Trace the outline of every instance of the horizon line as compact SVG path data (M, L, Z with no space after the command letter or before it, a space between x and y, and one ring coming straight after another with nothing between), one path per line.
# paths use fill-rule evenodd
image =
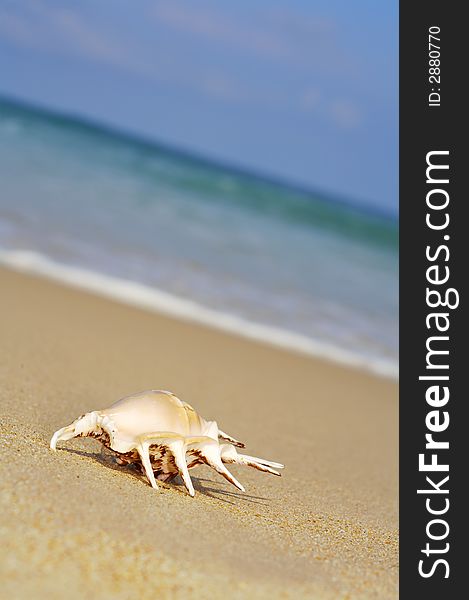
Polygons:
M246 167L214 158L190 149L183 148L165 141L145 136L136 132L83 114L51 107L44 104L32 102L16 96L6 95L0 91L0 104L5 104L48 117L56 121L66 121L70 124L80 126L92 131L101 133L113 138L157 150L163 150L172 155L199 165L225 171L289 190L301 194L309 196L338 205L346 209L357 211L368 216L392 221L399 223L399 210L371 206L365 201L342 196L281 177L258 171L254 168Z

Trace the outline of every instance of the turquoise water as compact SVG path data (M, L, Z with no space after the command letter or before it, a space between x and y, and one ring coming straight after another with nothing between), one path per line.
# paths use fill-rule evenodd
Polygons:
M176 306L190 318L200 316L221 326L232 321L240 332L282 344L282 336L288 346L299 348L394 375L397 368L397 252L398 232L395 220L365 211L352 203L339 202L202 160L73 119L0 100L0 257L3 263L23 266L67 279L67 272L77 285L93 280L93 284L119 297L119 282L128 283L125 301L154 298L155 309Z

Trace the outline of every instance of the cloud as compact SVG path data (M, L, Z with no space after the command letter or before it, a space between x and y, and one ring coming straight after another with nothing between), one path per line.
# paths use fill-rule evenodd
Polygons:
M230 46L249 52L254 52L259 55L270 57L284 57L289 55L289 46L273 32L234 20L219 12L203 10L199 7L195 9L169 2L159 2L154 7L153 14L158 23L179 31L204 38L204 39Z
M346 98L336 98L328 96L325 91L315 87L307 87L300 96L298 104L298 108L306 113L310 113L317 118L328 121L333 124L338 128L344 130L357 128L362 124L363 118L362 113L356 103L350 99Z
M146 46L130 34L124 42L121 31L117 31L92 22L73 8L52 5L38 0L32 2L25 1L22 11L0 11L0 33L11 43L19 47L37 50L53 55L78 57L93 63L99 63L126 71L139 76L165 84L169 83L185 88L190 88L210 96L215 96L234 102L244 101L249 99L244 86L234 77L209 65L202 65L197 68L187 68L187 64L170 53L155 52L155 45ZM204 31L203 24L199 23L200 31Z
M8 10L0 9L0 34L19 47L37 50L52 55L73 57L119 69L160 85L169 85L184 92L191 91L209 98L220 99L233 105L260 106L264 109L284 112L301 111L332 122L340 128L354 128L360 123L360 112L354 104L344 99L330 100L327 93L327 79L316 76L324 69L330 78L329 67L335 63L345 68L340 52L336 27L333 22L296 12L285 6L281 8L271 7L245 12L202 1L194 7L185 2L143 2L137 22L142 26L139 32L118 19L92 19L85 9L76 4L55 3L49 0L23 0L21 5L11 3Z
M204 41L235 50L241 53L272 61L280 61L295 67L323 69L326 62L326 68L340 68L350 60L339 48L339 36L334 22L297 13L285 7L280 9L267 6L260 11L253 6L251 11L244 14L231 10L220 10L220 5L212 5L204 9L201 2L196 8L183 2L176 3L164 0L155 4L151 13L157 25L162 25L174 31L200 38Z
M69 45L82 56L110 64L122 66L126 65L126 58L121 49L122 46L113 41L100 30L98 31L93 29L88 22L84 21L81 16L71 9L62 8L55 11L49 11L48 17L55 30L56 34L61 38L68 41Z
M55 7L39 0L23 2L20 10L15 11L16 6L11 7L9 13L5 10L0 16L0 30L7 39L17 46L36 49L50 54L79 56L85 59L135 71L142 70L139 65L129 60L127 55L122 49L123 45L101 28L96 28L85 19L74 9L61 6Z

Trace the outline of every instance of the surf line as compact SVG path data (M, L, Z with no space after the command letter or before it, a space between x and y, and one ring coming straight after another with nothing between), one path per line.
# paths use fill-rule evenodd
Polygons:
M450 311L459 307L459 291L447 285L450 279L450 251L448 243L450 237L446 231L450 221L449 204L451 198L447 189L449 178L446 172L449 168L448 159L443 163L434 161L439 156L447 157L450 151L433 151L426 154L426 183L431 186L426 196L426 223L433 240L434 233L438 234L438 247L433 244L426 245L426 308L425 323L430 335L426 339L425 373L417 378L428 385L425 391L426 412L425 419L425 451L418 455L418 472L425 474L427 489L417 489L417 494L426 496L425 507L428 514L425 530L427 540L421 552L426 558L419 561L418 568L419 576L430 579L438 570L438 575L448 579L450 571L448 556L450 545L448 538L450 527L447 514L450 508L449 473L450 469L448 453L450 443L446 434L450 421L450 413L447 409L450 398L450 335Z

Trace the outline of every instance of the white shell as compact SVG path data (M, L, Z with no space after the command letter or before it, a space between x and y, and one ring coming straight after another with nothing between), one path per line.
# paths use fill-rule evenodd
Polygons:
M55 432L49 445L55 451L58 440L68 440L78 436L87 436L96 438L118 455L118 461L122 464L137 463L141 465L151 485L157 489L156 478L165 481L179 474L192 497L195 493L188 470L200 464L208 464L243 492L243 487L224 466L228 463L244 464L265 472L280 475L275 469L283 468L282 464L238 453L235 447L245 447L242 443L220 430L215 421L206 421L188 404L182 401L169 391L151 390L122 398L106 409L86 413L67 426Z

